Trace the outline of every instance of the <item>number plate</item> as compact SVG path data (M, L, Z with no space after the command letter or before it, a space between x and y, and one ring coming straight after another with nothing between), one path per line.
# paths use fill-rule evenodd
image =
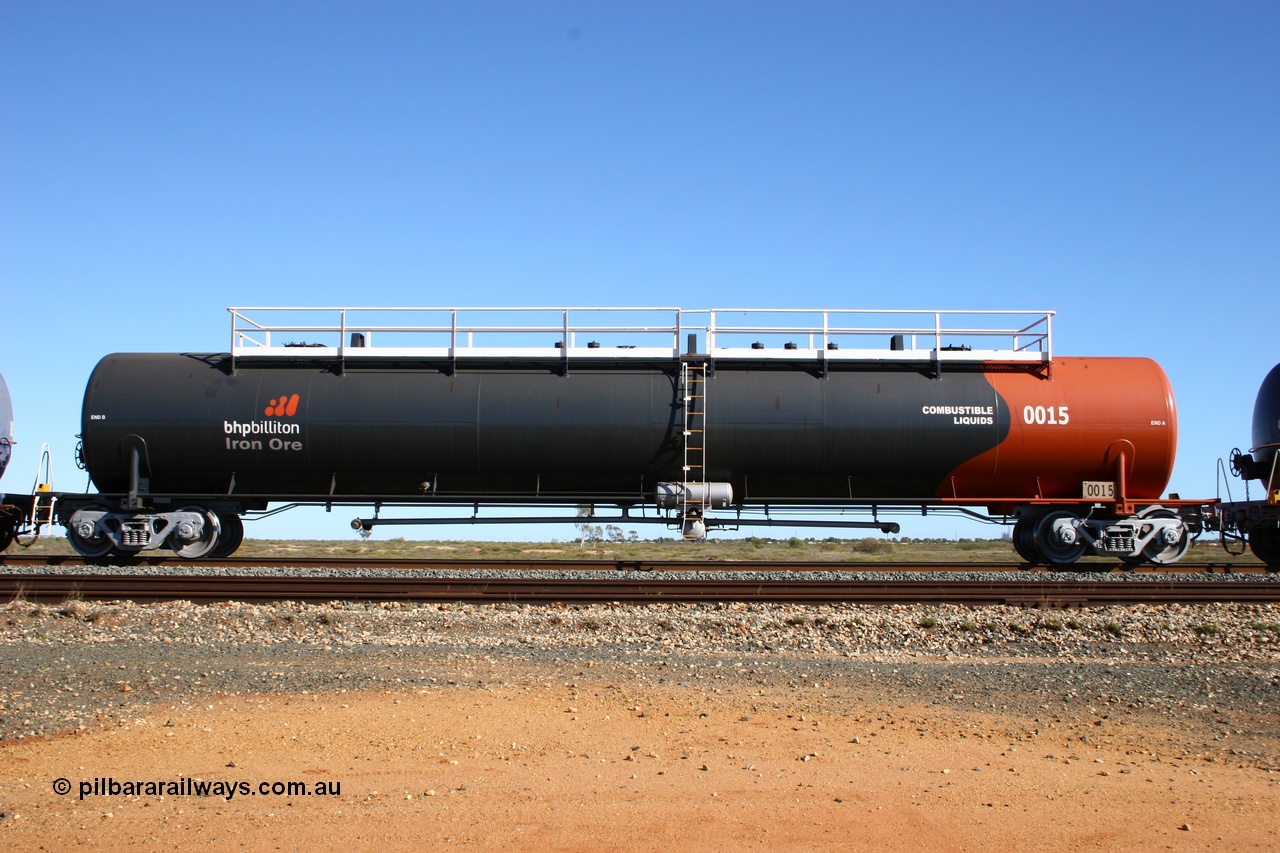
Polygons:
M1091 500L1110 500L1115 498L1115 485L1114 481L1083 481L1083 498Z

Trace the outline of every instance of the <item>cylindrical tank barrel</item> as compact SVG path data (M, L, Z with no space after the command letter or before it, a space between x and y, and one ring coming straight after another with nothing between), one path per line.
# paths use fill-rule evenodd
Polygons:
M719 509L731 506L733 502L732 484L728 483L706 483L692 482L672 483L657 483L656 496L657 507L669 509L678 508L692 504L704 509Z
M1280 446L1280 365L1276 365L1263 380L1255 402L1252 421L1252 449L1255 462L1269 469Z
M1255 401L1252 422L1252 442L1251 451L1240 471L1246 479L1258 479L1263 483L1268 495L1274 495L1280 488L1280 440L1280 365L1276 365L1263 380Z
M350 361L343 372L330 365L241 360L233 374L226 355L118 354L102 359L90 378L83 409L84 458L95 483L104 493L127 490L129 449L137 446L152 492L280 495L431 495L471 500L604 500L652 502L659 483L683 482L684 417L679 363L584 362L563 373L534 364L434 366ZM1001 363L948 367L937 377L920 365L834 364L825 375L813 366L764 360L714 364L705 381L703 481L731 484L735 502L811 501L860 503L891 500L1079 498L1085 481L1123 479L1129 498L1158 498L1169 479L1176 445L1176 411L1165 373L1148 358L1059 358L1037 370Z

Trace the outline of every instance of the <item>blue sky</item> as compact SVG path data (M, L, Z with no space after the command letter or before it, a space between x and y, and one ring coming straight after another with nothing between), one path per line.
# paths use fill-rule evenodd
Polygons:
M1252 405L1260 380L1280 358L1280 5L1272 3L1086 2L662 3L19 2L0 0L0 269L7 331L0 338L0 368L13 395L19 445L0 489L29 490L42 441L53 445L58 488L81 489L85 476L71 464L83 385L96 360L108 352L225 349L230 305L620 305L1056 310L1055 349L1065 355L1150 355L1168 371L1180 406L1180 448L1171 491L1212 497L1215 459L1248 442ZM338 514L251 525L249 535L350 536ZM994 531L949 523L941 530L908 525L904 535L988 535ZM448 535L497 536L484 527Z

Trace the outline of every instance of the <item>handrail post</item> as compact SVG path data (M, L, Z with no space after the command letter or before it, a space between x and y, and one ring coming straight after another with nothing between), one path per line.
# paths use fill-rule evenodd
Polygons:
M942 373L941 364L941 353L942 349L941 340L941 312L934 312L935 322L935 377L940 378Z
M340 335L338 344L339 362L339 375L345 375L345 354L346 332L346 309L339 309L340 317Z
M828 378L828 368L829 322L829 312L824 310L822 313L822 332L820 344L820 358L822 367L821 371L823 379Z
M450 309L450 376L455 375L457 371L457 336L458 326L457 309Z
M569 312L567 308L563 310L562 354L563 370L563 375L568 376L568 371L569 349L570 344L569 339Z

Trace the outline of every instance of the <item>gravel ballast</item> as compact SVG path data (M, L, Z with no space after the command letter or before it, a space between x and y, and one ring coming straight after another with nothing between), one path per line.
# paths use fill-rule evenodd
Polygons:
M716 692L753 687L833 685L872 704L925 703L967 712L1013 715L1032 728L1068 717L1093 716L1100 731L1115 717L1173 722L1208 753L1269 770L1280 766L1273 747L1280 730L1273 712L1280 695L1280 605L1117 606L1065 611L1038 611L1011 607L717 604L549 606L334 602L316 605L285 601L268 605L70 601L54 606L17 600L0 606L0 738L27 738L122 723L142 704L219 695L425 689L486 681L488 667L522 663L533 678L566 678L585 669L623 681L678 684Z

